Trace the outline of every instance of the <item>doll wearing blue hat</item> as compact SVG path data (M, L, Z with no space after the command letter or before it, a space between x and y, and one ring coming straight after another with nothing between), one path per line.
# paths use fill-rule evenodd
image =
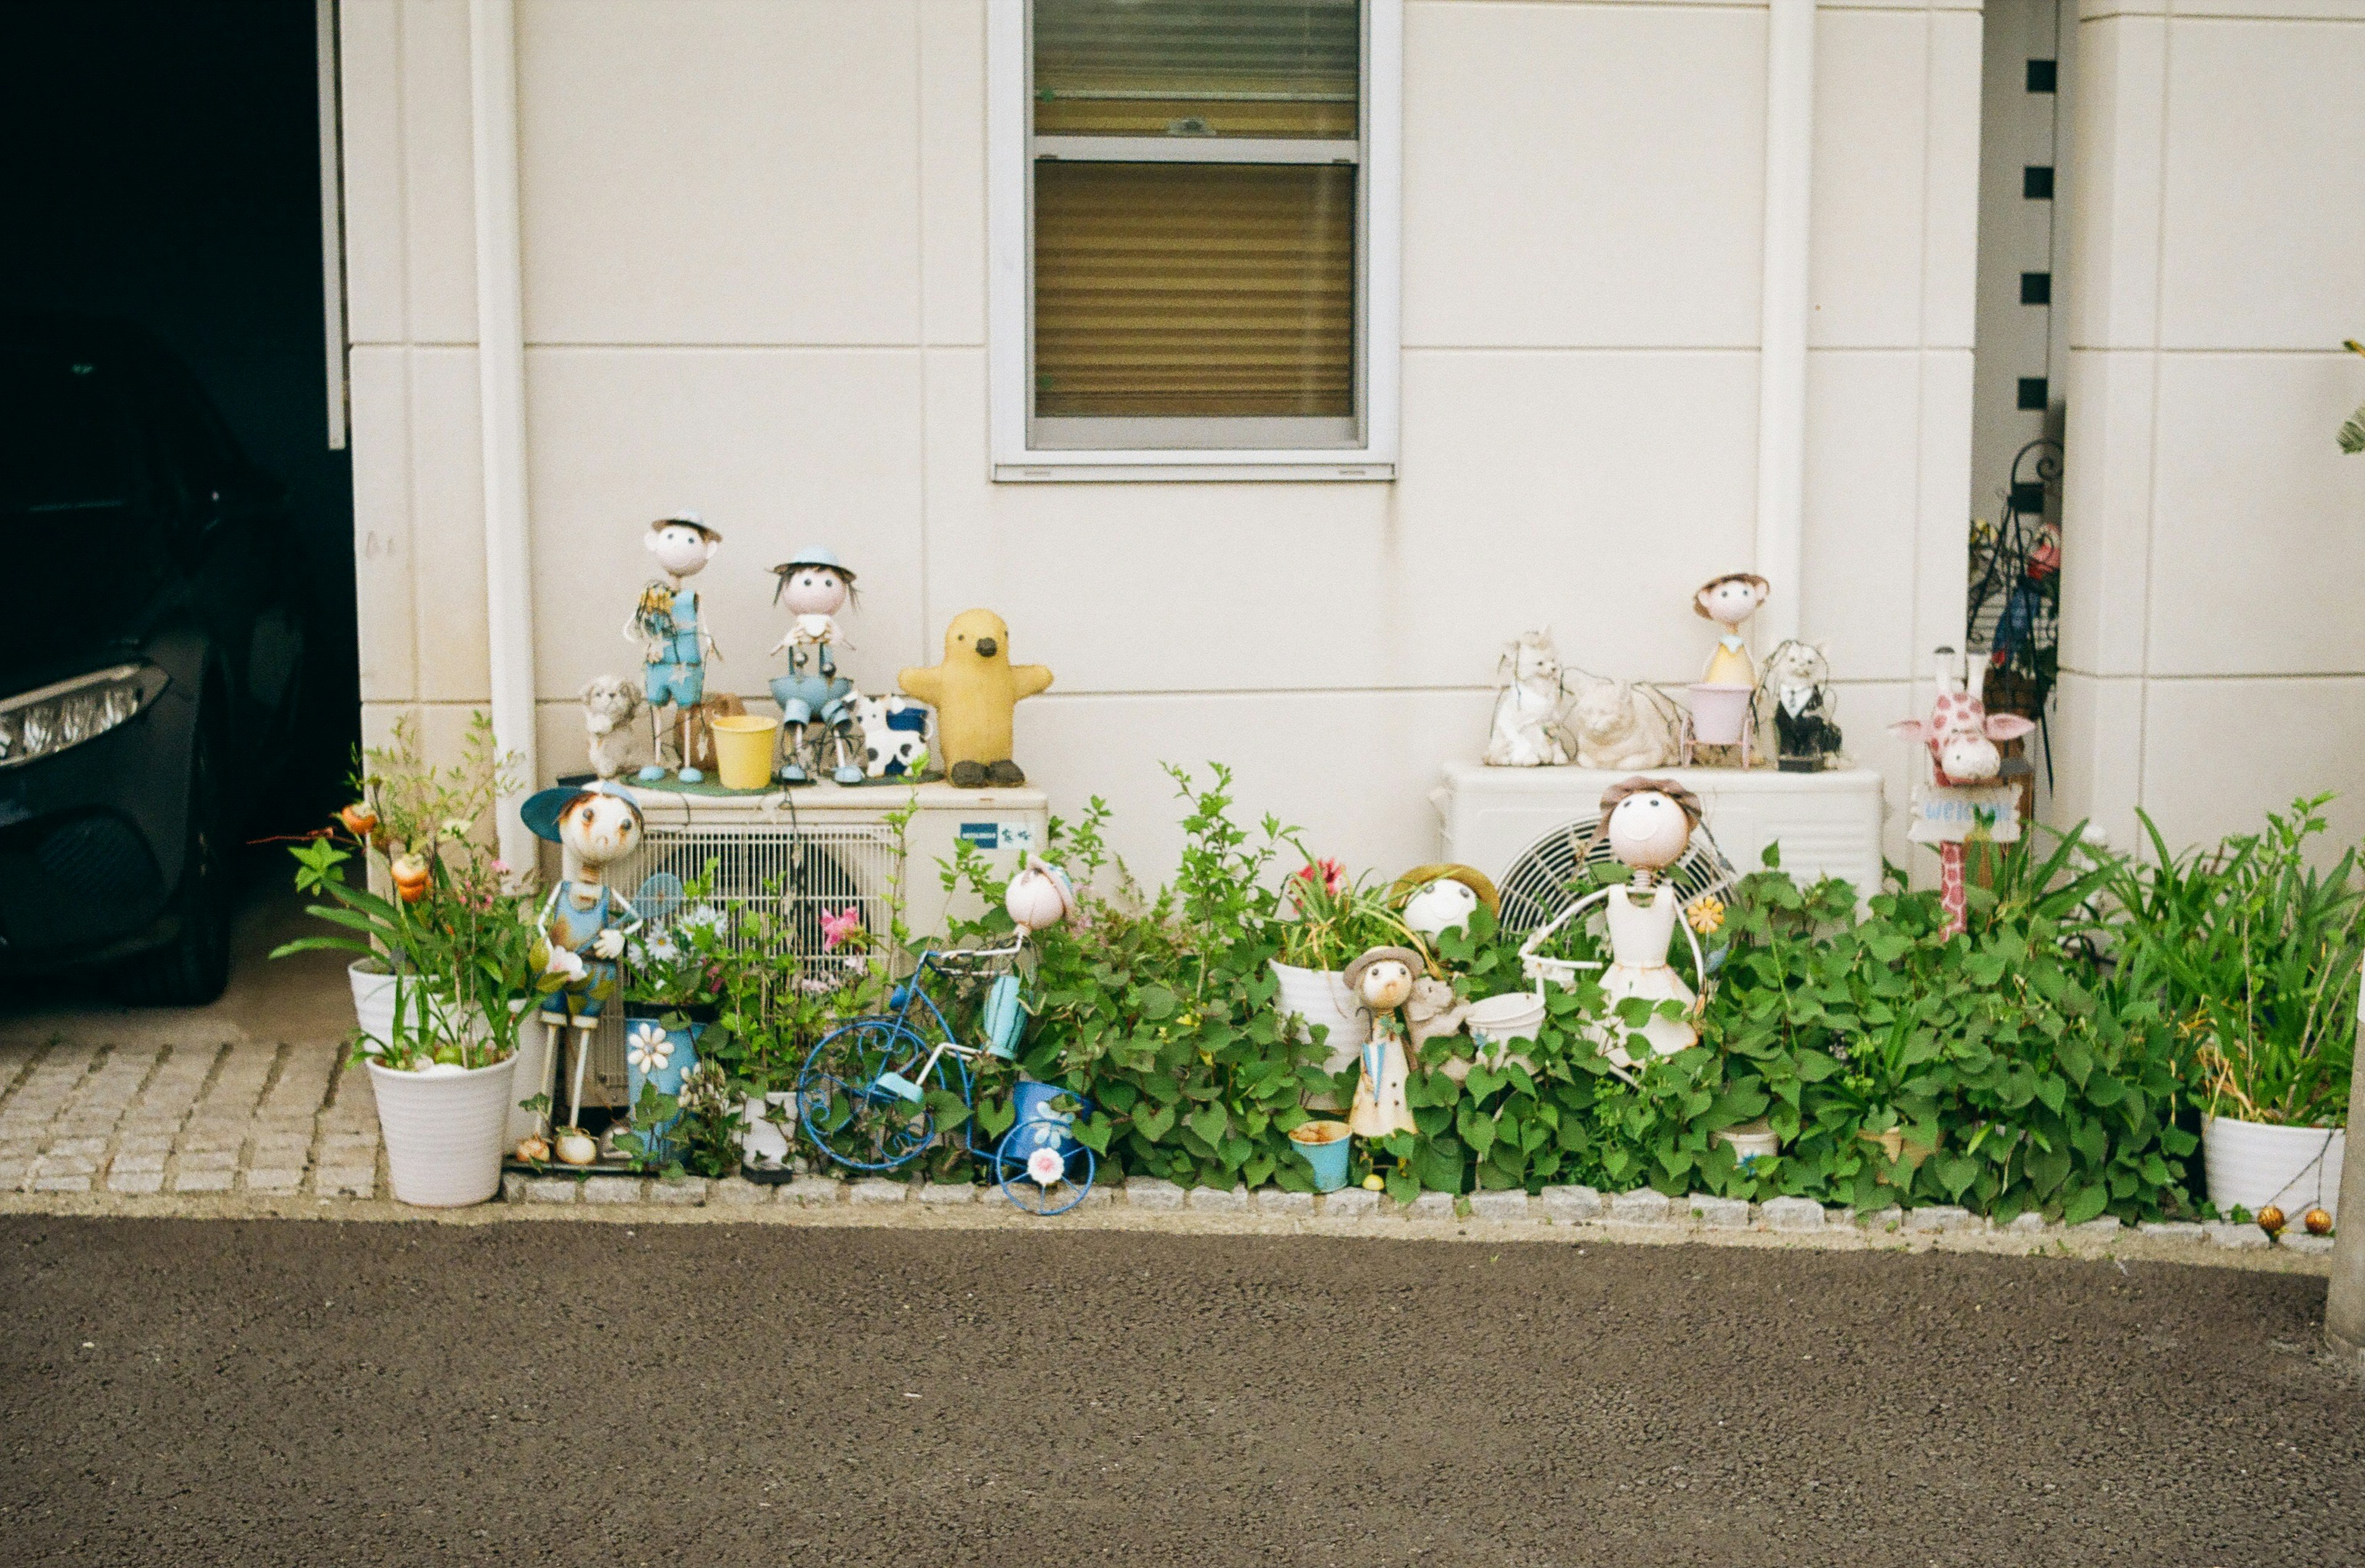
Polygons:
M831 774L840 783L860 782L864 771L855 764L846 733L852 721L847 700L853 683L836 675L834 650L847 644L835 617L855 599L855 575L832 550L813 546L772 568L778 579L775 599L791 612L791 627L771 652L787 654L788 674L768 683L780 710L784 761L779 775L785 783L799 784L811 781L805 764L809 753L817 766L825 766L820 752L834 745L835 759ZM808 727L820 724L822 745L813 745ZM809 655L813 673L806 673Z

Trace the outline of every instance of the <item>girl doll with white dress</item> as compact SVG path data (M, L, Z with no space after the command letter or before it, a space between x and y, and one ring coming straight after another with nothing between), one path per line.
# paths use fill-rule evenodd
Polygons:
M1671 780L1634 777L1611 787L1603 796L1604 815L1597 831L1631 874L1630 880L1585 896L1530 938L1522 949L1523 958L1532 958L1556 931L1596 903L1604 904L1612 958L1598 980L1612 1014L1586 1029L1606 1058L1621 1070L1634 1065L1627 1042L1638 1033L1656 1056L1671 1056L1698 1043L1696 992L1667 960L1675 932L1680 928L1692 950L1696 973L1707 973L1697 935L1680 917L1683 900L1676 888L1659 876L1681 858L1702 815L1698 801L1688 790ZM1653 1003L1655 1011L1640 1030L1631 1032L1613 1012L1629 996ZM1671 1001L1681 1004L1682 1015L1670 1017L1655 1010L1657 1004Z

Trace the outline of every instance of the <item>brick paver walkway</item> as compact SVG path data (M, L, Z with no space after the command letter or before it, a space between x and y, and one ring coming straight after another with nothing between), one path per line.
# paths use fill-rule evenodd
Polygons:
M340 1068L340 1048L327 1045L275 1045L242 1040L205 1044L0 1043L0 1192L123 1194L249 1193L371 1198L378 1188L379 1131L366 1071Z

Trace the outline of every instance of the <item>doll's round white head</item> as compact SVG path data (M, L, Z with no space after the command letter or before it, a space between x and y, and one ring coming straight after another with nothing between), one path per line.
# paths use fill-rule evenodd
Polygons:
M660 566L671 577L685 577L702 570L721 543L721 535L691 518L676 518L659 521L644 536L644 546L656 556Z
M1747 574L1736 574L1714 580L1698 590L1695 602L1698 612L1731 629L1748 620L1768 597L1769 588L1764 578Z
M1683 854L1689 841L1692 823L1689 815L1675 800L1656 790L1645 790L1626 795L1612 807L1608 819L1608 836L1611 852L1620 862L1632 868L1659 871L1674 864Z
M1375 1012L1390 1011L1401 1006L1411 996L1415 977L1411 966L1401 959L1382 958L1369 964L1359 977L1356 989L1360 1001Z
M643 834L642 813L633 802L618 795L588 790L569 802L557 820L560 842L584 867L601 868L626 857L638 846Z
M783 575L780 588L781 601L790 613L834 615L846 606L850 586L839 570L824 565L798 565Z

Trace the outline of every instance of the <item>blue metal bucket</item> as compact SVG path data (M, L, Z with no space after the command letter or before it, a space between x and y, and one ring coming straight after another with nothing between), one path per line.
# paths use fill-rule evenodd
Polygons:
M1294 1149L1310 1165L1317 1192L1327 1193L1338 1191L1348 1185L1351 1143L1344 1123L1315 1121L1292 1130L1290 1136ZM1336 1129L1335 1135L1324 1142L1300 1138L1299 1135L1316 1131Z
M653 1084L660 1093L678 1097L684 1077L697 1060L697 1043L705 1025L701 1022L688 1022L682 1027L669 1028L657 1016L628 1014L625 1022L628 1106L637 1105L644 1084ZM645 1151L655 1159L671 1158L675 1152L671 1135L681 1118L678 1114L655 1126L634 1127L645 1139Z
M1021 1157L1040 1148L1053 1148L1064 1157L1071 1157L1082 1147L1069 1135L1074 1116L1090 1114L1091 1103L1083 1097L1054 1084L1021 1081L1015 1087L1013 1097L1016 1113L1012 1132L1016 1140L1012 1149ZM1054 1103L1065 1098L1077 1107L1072 1113L1052 1109Z

